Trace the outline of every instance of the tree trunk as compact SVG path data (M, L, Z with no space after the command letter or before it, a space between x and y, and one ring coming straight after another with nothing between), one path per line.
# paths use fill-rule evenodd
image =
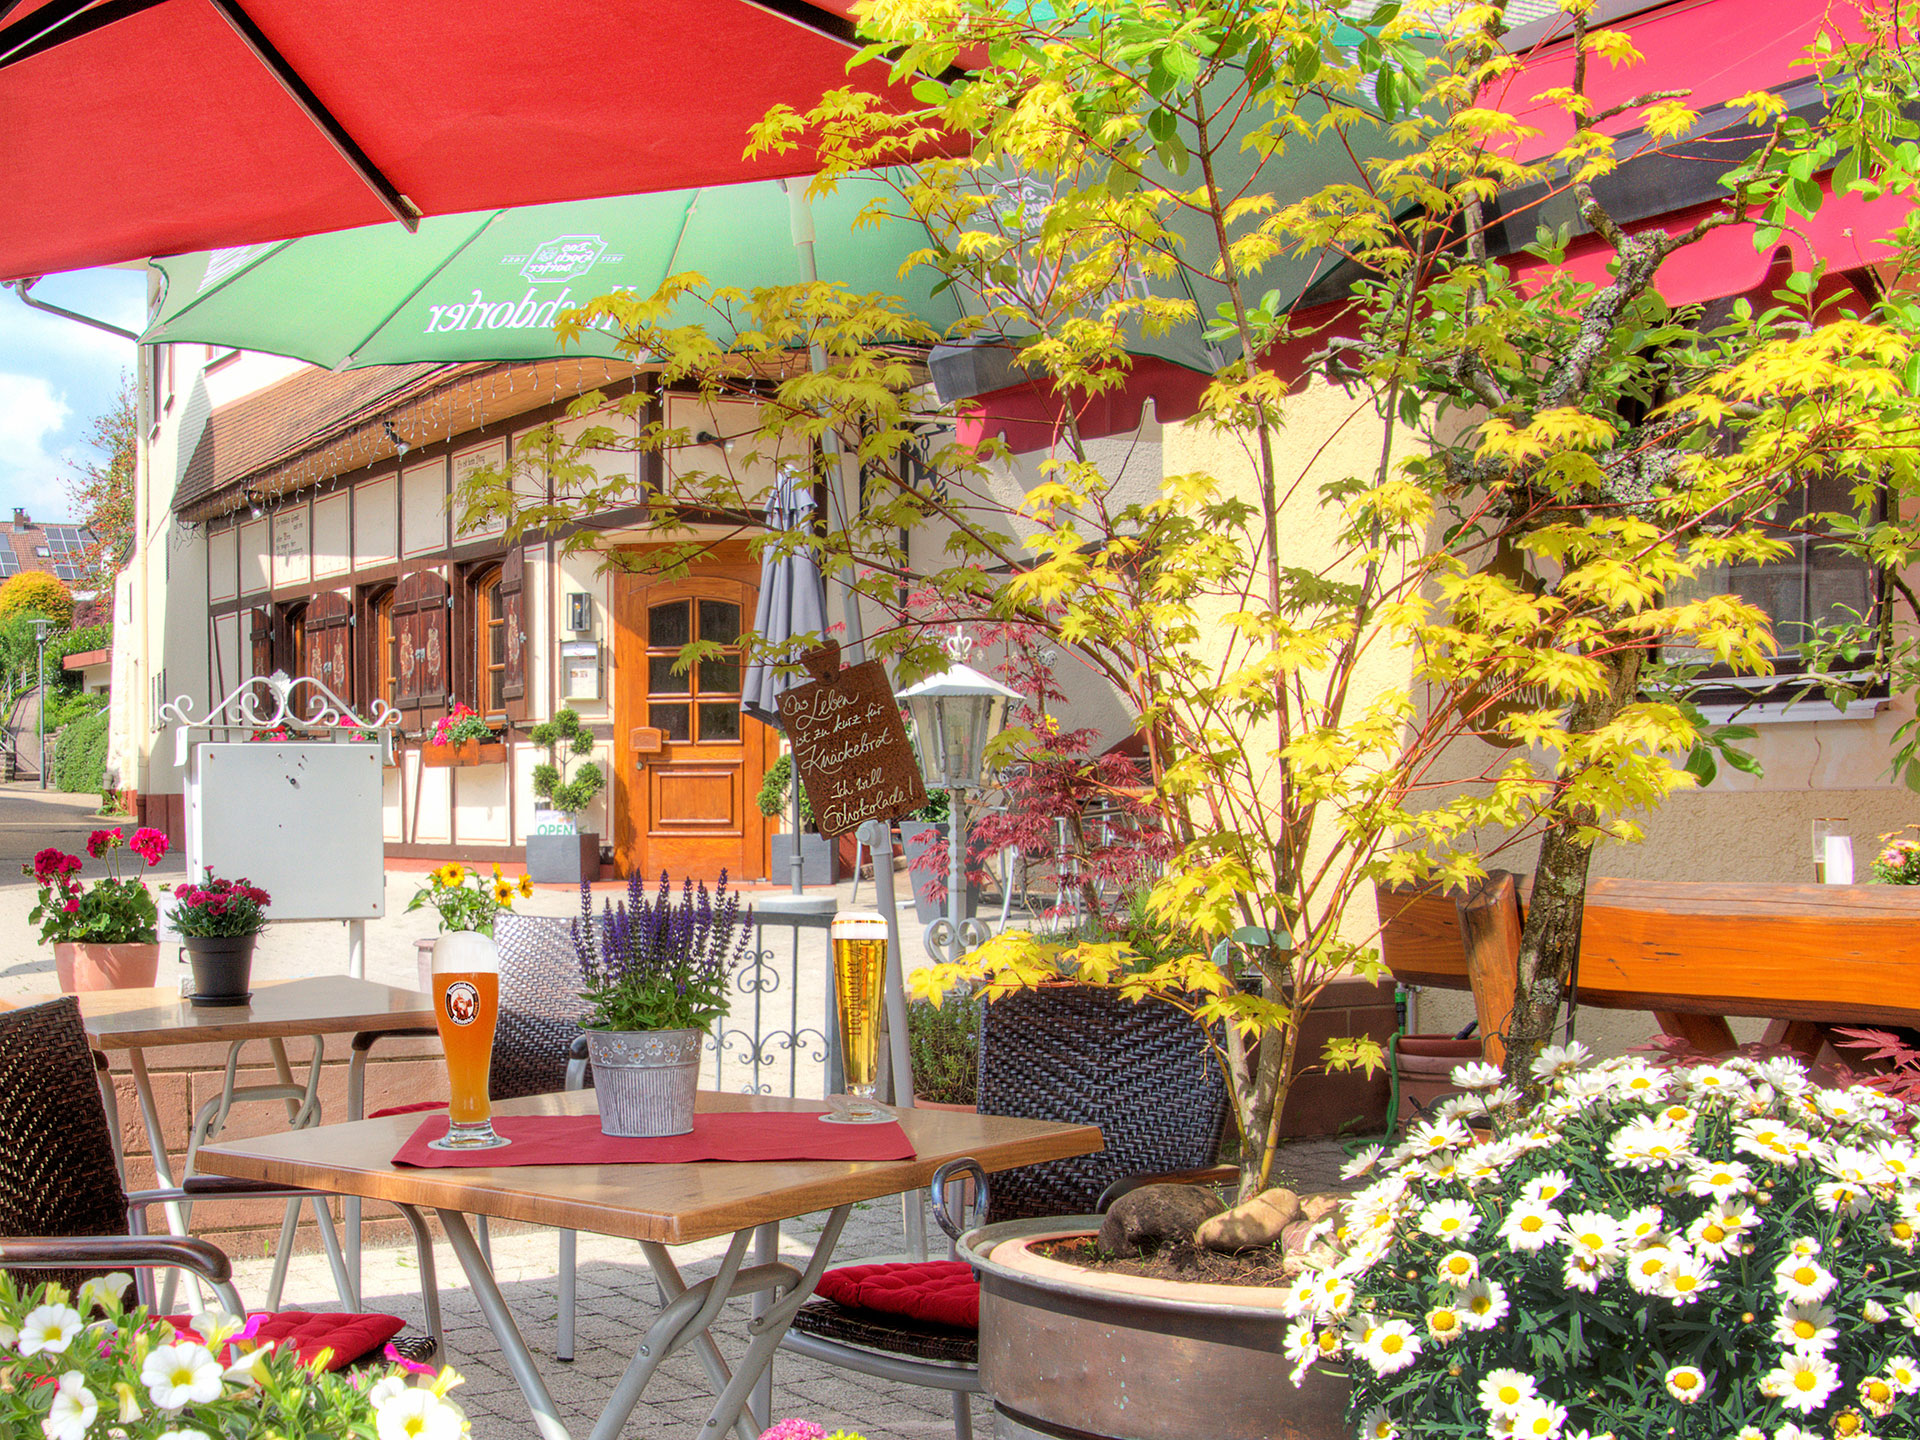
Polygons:
M1541 842L1517 959L1517 984L1507 1046L1507 1075L1530 1089L1532 1061L1551 1037L1579 949L1585 894L1593 841L1581 837L1595 819L1589 809L1582 807L1567 811L1549 827ZM1613 664L1607 693L1573 704L1568 729L1574 733L1591 733L1607 725L1634 697L1645 657L1641 650L1624 651Z

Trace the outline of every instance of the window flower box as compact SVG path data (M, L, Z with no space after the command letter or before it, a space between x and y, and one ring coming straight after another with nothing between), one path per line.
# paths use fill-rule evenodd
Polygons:
M423 764L429 768L448 768L492 764L505 764L507 760L507 745L503 742L468 739L443 745L425 744L421 746Z

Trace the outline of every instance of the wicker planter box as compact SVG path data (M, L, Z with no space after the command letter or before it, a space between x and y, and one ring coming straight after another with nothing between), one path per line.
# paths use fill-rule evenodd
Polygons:
M445 768L489 764L505 764L507 757L507 748L504 742L492 742L470 739L450 745L425 744L421 748L423 763L427 768Z

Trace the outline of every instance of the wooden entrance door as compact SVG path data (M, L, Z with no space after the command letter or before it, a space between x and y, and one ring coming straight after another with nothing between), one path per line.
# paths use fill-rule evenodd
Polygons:
M770 729L740 714L741 659L737 644L753 619L758 571L740 547L736 563L709 564L693 577L671 580L621 574L616 581L616 726L620 773L616 792L616 854L623 870L637 869L651 883L664 869L676 883L685 876L713 881L723 869L736 881L766 878L769 823L754 804L772 748ZM728 646L727 653L676 673L678 651L696 637ZM660 748L651 754L635 746L637 729L658 731Z

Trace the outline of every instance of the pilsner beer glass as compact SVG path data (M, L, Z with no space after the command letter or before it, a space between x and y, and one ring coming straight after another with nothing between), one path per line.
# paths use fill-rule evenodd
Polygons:
M840 1042L847 1093L853 1099L846 1118L854 1120L877 1120L890 1118L874 1104L887 946L886 921L876 912L849 912L835 916L830 930Z
M492 1148L510 1143L492 1128L489 1090L491 1055L499 1010L499 955L490 937L476 932L456 932L440 936L433 946L432 975L436 1023L448 1067L450 1086L449 1131L444 1138L430 1142L430 1148L449 1150Z

